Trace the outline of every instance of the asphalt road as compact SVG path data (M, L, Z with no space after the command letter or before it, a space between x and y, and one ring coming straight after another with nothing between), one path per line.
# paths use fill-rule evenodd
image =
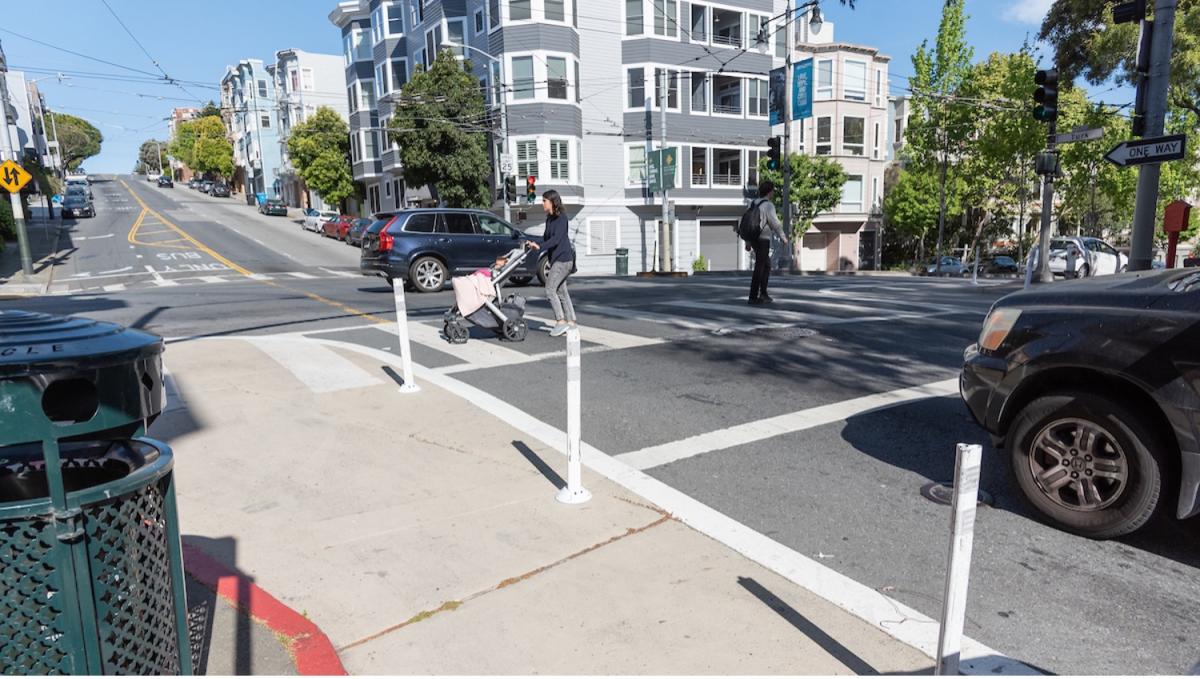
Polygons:
M772 308L748 308L743 301L748 280L731 274L666 280L580 279L571 285L584 330L584 439L607 454L652 460L665 449L671 462L645 465L645 472L778 541L935 618L939 614L950 511L921 497L922 485L951 478L955 442L985 444L983 487L995 500L979 513L966 634L1047 672L1070 674L1177 674L1200 661L1200 521L1159 520L1134 537L1100 543L1078 538L1040 524L1019 497L1001 451L992 449L946 381L956 377L963 347L974 340L986 309L1008 286L974 287L969 282L882 277L776 277ZM96 184L99 217L70 223L73 252L55 275L55 288L67 294L12 304L24 308L86 315L147 329L170 338L296 332L395 351L394 337L366 325L373 319L394 319L391 290L381 280L358 276L356 250L301 230L296 218L264 218L234 199L212 199L182 187L161 190L140 179ZM546 336L538 320L525 343L503 344L477 328L470 343L454 348L435 339L441 313L452 304L452 294L408 295L416 361L502 398L557 427L565 427L562 374L560 341ZM922 384L933 385L937 395L733 445L694 455L676 441L787 414ZM532 318L551 316L539 288L529 288Z

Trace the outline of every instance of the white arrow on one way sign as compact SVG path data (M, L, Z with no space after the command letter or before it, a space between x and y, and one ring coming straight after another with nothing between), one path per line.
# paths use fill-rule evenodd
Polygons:
M1161 137L1122 142L1108 153L1105 158L1116 165L1121 167L1136 165L1165 162L1184 158L1186 149L1186 135L1170 135Z

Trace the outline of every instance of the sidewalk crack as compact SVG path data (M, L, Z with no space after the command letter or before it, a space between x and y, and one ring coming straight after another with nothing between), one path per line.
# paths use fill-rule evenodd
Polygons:
M522 574L502 580L495 585L469 595L461 599L446 601L435 609L421 611L406 620L360 639L349 643L336 650L341 653L375 640L409 626L423 621L443 612L456 610L464 604L486 595L520 583L621 540L644 532L672 520L672 516L657 508L653 508L661 516L651 523L638 527L632 527L621 533L601 542L596 543L551 563L534 569Z

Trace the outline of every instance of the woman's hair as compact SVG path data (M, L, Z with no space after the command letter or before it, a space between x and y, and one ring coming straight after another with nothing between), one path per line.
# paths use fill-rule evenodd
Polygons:
M555 190L551 189L546 191L542 196L544 200L550 200L553 216L560 216L563 212L562 200L560 194Z

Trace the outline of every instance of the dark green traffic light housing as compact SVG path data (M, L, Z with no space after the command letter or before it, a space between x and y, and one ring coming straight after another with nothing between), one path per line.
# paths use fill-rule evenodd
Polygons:
M1034 109L1033 114L1036 120L1049 123L1056 120L1058 115L1058 73L1056 69L1046 69L1035 72L1035 83L1039 86L1034 92L1034 99L1037 104Z

